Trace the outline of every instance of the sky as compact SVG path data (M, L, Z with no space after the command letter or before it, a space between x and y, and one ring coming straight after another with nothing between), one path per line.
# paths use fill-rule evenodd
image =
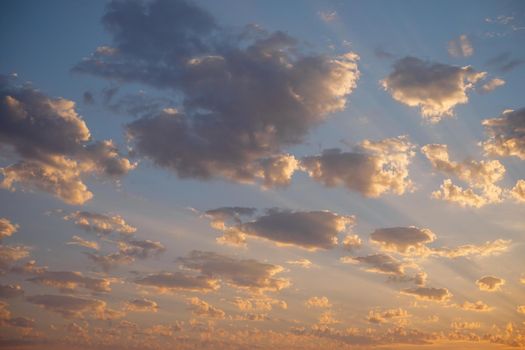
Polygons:
M65 1L5 0L0 5L0 287L0 347L10 349L525 349L525 67L525 3L521 1L279 1L231 0Z

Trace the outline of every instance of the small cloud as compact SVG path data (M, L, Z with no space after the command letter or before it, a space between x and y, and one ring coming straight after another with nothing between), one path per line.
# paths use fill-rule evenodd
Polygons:
M470 41L467 36L468 35L463 34L456 39L449 41L448 46L448 51L451 56L456 57L468 57L470 56L475 52Z
M318 15L324 22L331 22L337 19L338 15L336 11L320 11L319 10Z
M484 276L476 281L476 284L482 292L483 291L492 292L499 291L504 284L505 284L505 280L497 277L491 276Z

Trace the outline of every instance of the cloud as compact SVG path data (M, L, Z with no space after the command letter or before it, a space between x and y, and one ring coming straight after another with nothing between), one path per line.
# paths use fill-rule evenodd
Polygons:
M361 238L357 235L348 235L343 239L342 244L342 245L346 251L352 251L358 249L362 246L362 242Z
M20 285L16 284L15 285L11 284L6 285L0 284L0 298L11 298L23 295L24 291Z
M119 250L116 252L105 255L90 253L86 253L89 259L98 264L106 271L115 266L133 263L136 259L144 259L161 254L166 250L165 246L159 242L148 240L121 240L117 242Z
M195 276L180 272L162 272L150 274L145 277L137 279L134 282L139 285L147 287L153 287L157 289L161 292L190 291L197 291L206 292L215 290L219 288L218 280L207 276Z
M481 301L472 302L466 301L460 305L458 305L458 307L464 310L470 311L481 312L487 312L492 310L493 308L489 306L485 303Z
M515 186L509 191L510 196L515 200L518 202L525 202L525 180L521 179L517 181Z
M328 187L337 187L341 186L358 192L368 197L378 197L383 194L390 193L400 195L413 188L412 183L409 178L408 166L414 154L412 145L405 136L401 136L377 141L364 140L353 152L344 152L339 149L332 149L326 150L320 155L301 158L300 168L307 172L310 177Z
M502 73L507 73L511 71L525 63L525 59L513 58L510 52L503 52L487 61L487 65L491 66L495 69Z
M467 36L468 35L463 34L456 39L449 41L448 46L448 52L451 56L456 57L468 57L470 56L475 52L470 41Z
M0 186L14 191L18 182L23 189L35 189L50 193L69 204L81 205L93 197L82 180L83 174L92 174L117 179L124 175L135 167L129 160L121 156L111 140L93 141L89 130L83 119L77 114L75 102L62 98L52 98L35 89L29 84L17 85L15 78L0 76L0 144L13 149L18 156L18 162L0 169L3 179Z
M505 284L505 280L497 277L491 276L484 276L476 281L476 284L482 292L483 291L492 292L500 290L501 286Z
M525 305L518 305L516 309L518 313L525 314Z
M315 296L310 298L305 302L305 305L309 308L328 308L332 307L332 305L327 297L324 296L320 297Z
M6 302L0 301L0 326L5 327L10 327L21 328L26 330L34 328L35 324L34 320L23 317L13 317L8 309L8 305Z
M303 258L301 259L295 260L291 260L287 261L288 264L300 266L301 267L307 269L311 268L313 265L313 263L308 259Z
M500 78L494 78L489 81L481 86L481 91L484 93L492 92L493 91L499 87L500 87L506 84L505 80L504 80Z
M364 264L368 266L367 271L371 272L391 275L398 276L404 276L404 272L406 266L401 262L387 254L374 254L365 256L357 257L344 257L340 260L345 263L360 263Z
M0 218L0 241L4 238L9 237L16 233L19 227L19 225L11 223L9 219L5 218Z
M221 178L244 183L262 182L265 187L288 185L297 162L292 156L282 152L283 148L301 142L310 129L326 119L329 114L344 109L359 77L357 54L349 53L334 57L303 52L297 40L280 31L269 33L252 24L241 31L221 27L210 14L195 5L182 1L157 1L147 2L110 2L102 21L112 37L112 45L96 51L77 65L73 71L93 75L126 83L144 83L180 97L181 106L160 111L129 123L126 128L137 154L150 159L158 166L175 171L179 177L203 179Z
M477 245L471 244L461 245L457 247L452 248L442 247L438 248L434 248L431 250L431 254L444 257L453 258L468 256L484 256L497 255L508 250L511 240L497 239L493 241L486 241L485 243Z
M329 310L324 312L320 315L318 322L319 325L331 325L340 323L340 321L336 319L334 314L333 311Z
M25 246L14 246L4 245L0 244L0 271L6 272L10 268L12 264L19 260L23 259L29 256L29 248Z
M154 301L144 298L140 298L142 299L133 299L126 302L125 306L125 310L131 312L157 312L158 310L158 304Z
M336 11L320 11L319 10L318 15L324 22L331 22L337 19L338 16Z
M122 234L131 234L135 233L137 229L129 224L119 215L107 214L103 214L85 211L76 211L68 215L64 216L64 220L69 221L73 221L75 225L88 232L94 232L102 234L108 234L115 232Z
M31 303L39 306L42 308L59 314L66 318L84 319L87 315L101 320L120 318L124 315L122 313L114 310L108 309L106 302L98 299L94 299L65 295L53 295L46 294L42 295L27 296L26 300Z
M279 278L275 276L284 270L281 266L264 263L259 262L253 259L237 259L212 252L197 251L193 250L187 257L178 258L179 262L186 268L200 272L204 276L211 279L213 278L220 279L224 282L232 286L257 293L261 293L265 291L278 291L288 287L290 283L289 279Z
M382 250L394 252L407 255L414 254L420 254L427 251L426 244L432 242L436 239L436 235L429 229L411 226L409 227L400 227L384 228L378 229L371 233L370 237L372 242L379 244Z
M409 313L406 310L399 308L395 309L389 309L381 311L382 310L371 310L366 318L369 323L380 324L388 322L393 319L406 318L410 317Z
M381 82L384 89L390 93L395 100L412 107L419 107L424 118L432 123L437 123L443 118L453 116L456 105L468 103L468 97L467 92L480 80L486 76L486 72L477 72L470 66L461 67L426 61L413 57L406 57L395 62L393 71Z
M206 215L212 219L211 226L225 233L219 242L237 245L244 244L247 236L269 240L274 242L278 245L292 245L311 250L320 249L330 249L336 246L338 242L337 237L339 233L346 231L348 227L354 225L355 217L342 215L326 211L292 211L276 209L268 209L264 215L257 216L254 221L241 221L239 214L240 208L220 208L206 212ZM248 214L253 215L252 208L243 208ZM233 220L234 226L228 223Z
M70 271L46 271L33 278L29 279L29 281L48 286L60 289L62 291L68 292L76 290L80 287L96 292L107 292L111 291L110 285L112 280L104 278L93 278L85 276L80 272Z
M213 318L218 319L225 319L225 312L222 310L202 300L197 297L192 297L187 300L188 307L192 312L193 315L197 316Z
M439 302L443 302L446 301L452 297L452 295L447 288L422 287L417 287L413 288L403 289L400 294L402 294L413 296L418 299L423 300Z
M246 312L250 312L254 311L261 312L268 312L272 310L274 305L283 310L286 310L288 306L286 302L282 300L275 299L267 297L259 298L242 298L236 297L233 303L240 310Z
M503 178L505 172L505 168L498 160L480 161L469 159L459 162L449 160L448 145L438 144L429 144L421 147L422 152L432 164L433 169L448 175L453 175L477 189L481 191L480 196L471 189L464 190L463 188L453 185L450 179L445 180L440 190L433 193L432 197L455 202L463 206L470 206L479 207L489 203L496 203L502 201L502 189L495 184Z
M489 138L481 144L488 155L504 157L515 156L525 161L525 108L514 110L505 110L499 117L485 120L482 123Z
M99 250L100 248L98 243L94 241L92 241L86 240L76 235L71 238L71 241L66 243L68 245L76 245L95 250Z
M455 321L451 323L450 327L455 330L472 330L481 328L481 323L477 322L465 322Z

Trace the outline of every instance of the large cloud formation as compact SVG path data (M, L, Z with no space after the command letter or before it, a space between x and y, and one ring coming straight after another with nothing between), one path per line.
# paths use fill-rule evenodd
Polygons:
M127 133L134 143L136 152L150 159L157 165L175 171L179 177L206 179L218 177L240 182L261 182L264 187L288 185L298 162L293 156L282 152L282 148L302 141L311 128L326 119L327 115L345 108L347 98L354 88L359 77L356 54L350 52L333 58L319 54L303 53L297 40L282 32L269 33L256 26L249 26L240 31L227 30L218 25L212 16L197 6L181 0L175 1L157 0L149 2L110 2L102 21L114 40L111 46L100 47L76 66L73 70L122 82L138 82L174 93L182 103L179 108L166 108L156 114L149 114L127 125Z
M418 58L409 56L399 60L394 64L393 71L381 82L384 89L390 93L394 99L411 107L419 107L423 117L432 123L439 122L442 118L453 116L455 107L459 104L464 104L468 102L467 92L473 88L475 84L486 76L486 72L476 72L471 66L460 67L439 63L424 61Z
M13 77L0 76L0 146L13 151L19 158L18 162L0 169L3 179L0 186L15 191L17 182L22 188L35 189L50 193L69 204L82 204L93 197L82 179L83 174L93 174L117 179L135 167L129 160L121 156L111 140L93 142L89 130L83 119L77 114L74 102L63 98L52 98L28 85L18 85Z
M512 156L525 160L525 107L517 110L506 110L499 117L485 120L482 123L489 138L482 144L486 154L505 157Z
M413 185L409 178L408 166L414 154L412 145L404 135L396 138L390 138L378 141L364 140L354 151L344 152L339 149L332 149L326 150L320 155L303 157L300 163L301 169L307 172L312 178L328 187L342 186L360 193L369 197L376 197L389 192L400 195L412 189Z
M355 223L355 217L346 215L341 215L327 211L292 211L276 209L270 209L264 214L251 221L241 222L241 214L253 215L255 211L251 208L233 207L224 207L207 211L205 215L210 218L212 227L221 230L224 235L217 240L222 243L226 243L235 245L244 244L247 236L265 239L272 241L279 245L292 245L311 250L320 249L332 249L338 244L337 236Z

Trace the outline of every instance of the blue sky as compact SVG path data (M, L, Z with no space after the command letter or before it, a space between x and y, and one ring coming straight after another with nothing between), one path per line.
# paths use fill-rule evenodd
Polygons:
M334 348L411 348L411 343L430 348L488 348L525 347L524 260L525 147L523 89L525 74L525 7L522 1L286 1L149 1L4 1L0 13L0 128L0 325L0 343L13 348L203 348ZM41 268L27 268L29 260Z

